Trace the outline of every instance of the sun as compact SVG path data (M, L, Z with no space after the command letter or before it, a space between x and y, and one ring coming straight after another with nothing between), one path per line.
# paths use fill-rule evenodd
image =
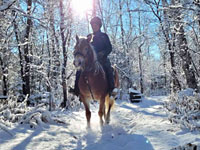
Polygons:
M72 9L75 14L81 17L84 17L88 11L91 11L92 9L93 4L93 0L72 0Z

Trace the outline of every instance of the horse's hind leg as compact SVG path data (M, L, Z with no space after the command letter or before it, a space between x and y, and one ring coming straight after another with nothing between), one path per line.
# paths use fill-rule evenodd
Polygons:
M104 121L105 119L106 121L106 105L103 110Z
M89 101L87 100L83 100L83 105L84 103L86 113L87 123L87 127L90 128L90 122L91 114L89 106Z
M105 116L105 97L103 98L101 98L99 108L99 112L98 112L100 119L100 125L103 126L103 118L102 118L104 114Z

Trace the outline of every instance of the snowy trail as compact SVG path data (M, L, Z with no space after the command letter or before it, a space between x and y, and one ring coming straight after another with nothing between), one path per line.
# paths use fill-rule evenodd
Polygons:
M65 112L55 112L58 117L68 123L67 125L48 125L40 129L33 130L28 127L23 126L17 127L13 127L11 132L17 133L12 137L0 130L0 150L21 150L25 149L44 150L109 150L153 150L151 149L160 150L168 150L174 147L185 144L189 142L200 142L199 133L197 132L190 132L186 130L182 130L176 125L172 125L168 120L161 103L167 98L165 97L153 97L155 98L144 99L141 103L133 104L127 102L119 101L115 104L115 108L111 113L111 123L107 125L101 130L99 123L98 110L98 105L91 105L92 116L91 121L91 129L87 131L86 126L85 112L83 107L76 110Z

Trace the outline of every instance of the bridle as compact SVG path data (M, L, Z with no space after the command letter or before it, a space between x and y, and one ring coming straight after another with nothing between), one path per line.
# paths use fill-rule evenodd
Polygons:
M88 55L90 51L88 46L87 48L86 46L85 51L86 49L86 54L81 53L83 52L78 51L74 53L74 57L78 56L78 55L84 58L84 61L87 57L88 59ZM93 67L91 67L91 63L83 70L87 72L90 71L94 70L93 69Z
M74 54L75 58L77 55L84 57L82 58L86 58L89 52L88 48L86 48L86 52L87 51L85 55L81 52L79 51L75 52Z
M74 53L75 58L77 55L81 56L85 58L87 57L88 51L85 56L83 53L82 53L78 51L79 52Z
M89 90L91 96L94 102L94 99L95 101L94 97L91 87L89 83L88 77L85 75L84 74L84 79L86 83ZM85 55L79 51L75 52L74 55L76 57L78 55L83 57L84 59L88 56L89 50L87 47L86 50L87 51ZM94 68L91 68L89 65L88 68L85 68L84 71L90 71Z

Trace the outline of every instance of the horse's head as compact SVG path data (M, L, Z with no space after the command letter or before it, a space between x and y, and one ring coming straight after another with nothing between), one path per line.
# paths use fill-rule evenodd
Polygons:
M80 37L76 36L76 44L74 50L75 48L73 55L74 53L74 64L77 69L82 70L83 70L96 59L96 55L95 55L93 50L91 46L88 38L84 37L78 38Z

